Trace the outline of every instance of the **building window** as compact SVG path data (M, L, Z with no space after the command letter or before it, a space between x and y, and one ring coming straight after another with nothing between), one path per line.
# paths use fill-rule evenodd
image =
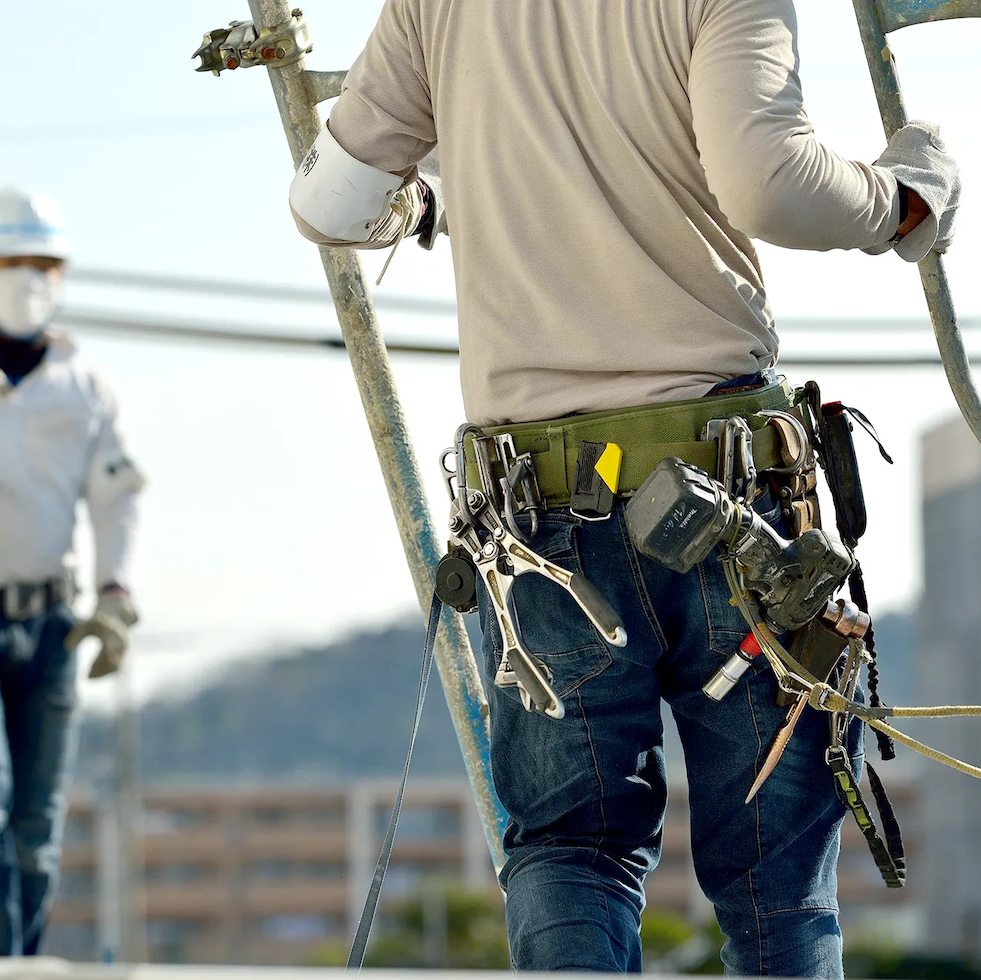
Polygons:
M209 811L182 807L169 808L165 807L148 807L143 814L142 826L147 834L163 834L172 833L189 828L199 828L211 821L212 815Z
M76 923L61 923L55 922L49 925L45 933L43 951L45 955L67 959L87 960L92 958L97 954L95 924L86 922Z
M423 883L434 879L443 880L459 878L462 872L457 865L449 862L403 861L393 860L388 870L385 881L385 889L389 894L403 896L417 891Z
M252 812L252 819L255 823L268 826L281 826L291 822L293 815L289 809L281 806L266 806L255 808Z
M254 919L254 927L263 937L279 941L296 942L307 942L322 939L340 934L343 929L343 921L339 915L292 913L260 917Z
M94 872L92 868L66 868L61 871L58 889L58 897L65 900L69 900L93 897L96 889Z
M144 873L146 882L150 884L179 884L199 881L203 879L216 876L217 870L213 865L199 862L171 862L163 864L150 864L146 866Z
M152 950L151 955L155 961L170 963L184 963L187 959L187 943L208 931L209 922L203 919L181 918L157 918L147 921L147 941Z
M63 834L63 845L68 846L77 846L91 844L93 840L93 820L91 814L70 811L67 816Z
M262 880L280 880L292 877L295 872L295 865L293 861L286 858L270 857L251 861L248 866L248 873L251 878Z
M147 940L152 945L165 945L182 944L188 940L207 931L208 924L206 920L190 918L153 918L147 921Z
M455 807L437 806L409 806L402 809L399 820L398 837L404 841L424 841L439 840L459 836L461 829L460 811ZM381 837L385 835L391 815L388 809L378 809L375 815L376 834Z
M344 827L346 818L343 804L334 806L330 805L311 807L296 811L296 817L298 822L324 827Z
M249 877L258 880L280 880L302 878L324 880L341 879L346 872L346 867L342 861L317 858L291 858L269 857L249 862L248 869Z
M346 872L346 867L343 862L326 859L312 859L300 861L299 866L300 873L305 877L326 880L338 879L343 878Z

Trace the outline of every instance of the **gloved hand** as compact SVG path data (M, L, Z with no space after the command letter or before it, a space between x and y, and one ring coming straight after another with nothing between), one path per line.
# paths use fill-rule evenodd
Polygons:
M100 595L91 618L76 625L65 638L66 649L73 649L87 636L95 636L101 641L102 647L91 668L88 676L94 679L117 671L128 646L128 628L137 622L138 617L128 593L123 589L113 586L103 591Z
M921 120L912 120L893 135L886 149L874 165L889 170L899 182L916 192L930 209L930 214L895 244L895 251L906 261L917 262L926 256L932 248L939 252L946 251L953 236L953 221L959 201L961 185L958 166L947 151L936 126ZM864 250L876 255L888 248L880 244Z

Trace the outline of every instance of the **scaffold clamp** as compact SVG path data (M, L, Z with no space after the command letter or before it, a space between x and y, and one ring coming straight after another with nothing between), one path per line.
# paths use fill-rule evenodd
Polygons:
M312 50L312 43L306 21L300 9L293 9L289 20L283 24L258 30L252 21L231 21L228 27L205 32L202 43L191 57L201 57L201 64L195 71L209 71L217 76L223 71L262 65L272 68L282 67L295 63Z

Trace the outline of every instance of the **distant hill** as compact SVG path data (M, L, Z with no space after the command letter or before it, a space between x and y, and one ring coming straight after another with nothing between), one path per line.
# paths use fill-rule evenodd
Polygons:
M140 713L141 774L145 784L209 782L301 782L399 775L403 768L417 691L424 638L422 625L407 624L373 632L361 632L335 644L276 653L261 661L237 666L196 693L177 700L162 698L149 702ZM432 776L465 776L461 754L435 668L413 757L412 774ZM918 704L912 684L913 623L911 617L893 614L875 622L883 699L890 704ZM92 714L83 719L77 781L90 785L104 775L114 749L112 719ZM668 754L675 758L679 751L669 727ZM475 615L464 619L469 629L477 627ZM473 645L480 643L474 630Z
M305 647L232 668L227 675L180 699L159 698L144 705L140 718L142 777L149 784L165 781L293 781L391 775L402 773L418 687L425 633L421 625L405 625L355 635L327 647ZM462 758L435 666L413 757L412 772L419 775L465 775ZM98 778L113 750L114 734L112 719L92 714L83 720L77 780L86 784Z

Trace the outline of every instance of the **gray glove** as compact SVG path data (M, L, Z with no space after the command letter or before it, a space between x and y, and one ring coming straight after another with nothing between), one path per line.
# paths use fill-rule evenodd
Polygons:
M895 244L895 250L905 261L918 262L933 249L945 253L953 236L953 220L959 201L961 185L958 166L947 151L936 126L921 120L912 120L893 135L886 149L874 165L887 170L902 184L916 192L930 210L930 214ZM888 250L890 243L884 243L864 250L873 255Z
M97 678L117 671L128 646L128 628L136 623L138 618L129 595L124 590L112 589L101 593L91 618L76 625L65 638L66 649L72 649L88 636L96 636L101 642L102 646L89 672L89 678Z

